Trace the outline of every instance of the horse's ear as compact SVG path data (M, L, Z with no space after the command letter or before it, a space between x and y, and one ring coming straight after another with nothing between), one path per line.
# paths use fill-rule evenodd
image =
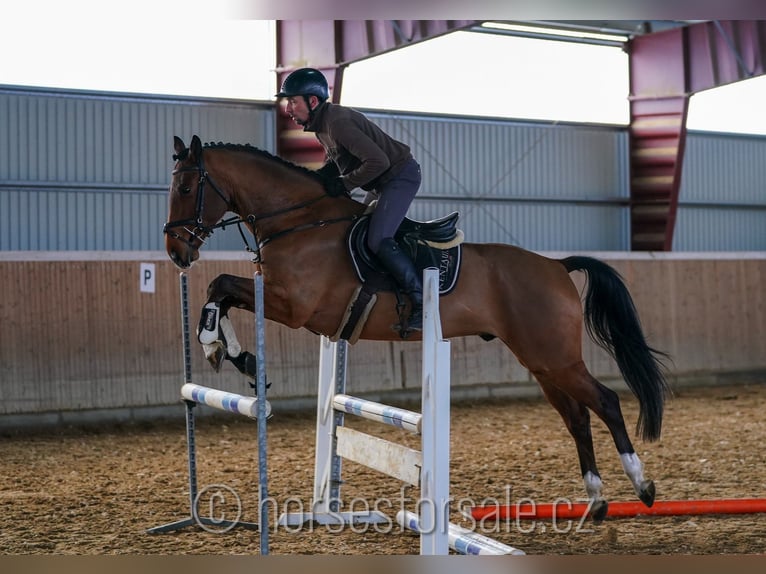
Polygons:
M190 145L191 159L196 162L200 158L202 150L202 145L201 141L197 135L194 135L191 141Z
M178 156L186 149L186 147L184 143L178 136L174 136L174 145L175 155Z

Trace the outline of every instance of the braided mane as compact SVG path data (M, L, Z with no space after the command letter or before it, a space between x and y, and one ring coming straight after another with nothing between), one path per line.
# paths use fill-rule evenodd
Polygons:
M281 164L291 169L296 170L310 176L316 180L322 182L323 180L322 176L315 171L291 162L285 159L275 155L267 151L248 144L238 144L218 142L210 142L204 144L203 149L221 149L233 151L243 151Z

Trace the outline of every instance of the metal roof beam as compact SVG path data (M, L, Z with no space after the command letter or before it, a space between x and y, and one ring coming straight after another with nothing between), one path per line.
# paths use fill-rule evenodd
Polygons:
M670 30L634 37L627 45L630 65L630 147L631 245L633 250L649 250L670 251L672 247L686 140L686 123L690 96L704 90L763 75L766 58L766 21L708 21Z
M349 64L393 50L411 45L457 30L467 28L478 22L471 20L277 20L277 79L275 94L288 72L301 67L313 67L323 71L331 88L331 100L339 103L342 87L343 71ZM280 109L277 113L278 153L294 162L313 167L321 165L324 155L321 147L310 134L306 134L296 127Z

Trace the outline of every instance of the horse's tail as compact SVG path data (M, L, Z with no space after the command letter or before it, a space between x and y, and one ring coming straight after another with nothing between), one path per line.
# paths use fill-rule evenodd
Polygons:
M573 256L560 260L568 272L581 271L586 274L588 287L584 303L584 314L586 330L593 340L608 352L616 360L623 378L638 400L640 407L637 432L644 440L653 441L660 438L665 396L669 395L669 388L663 373L664 366L660 358L668 358L667 354L651 348L646 342L632 298L619 273L606 263L590 257Z

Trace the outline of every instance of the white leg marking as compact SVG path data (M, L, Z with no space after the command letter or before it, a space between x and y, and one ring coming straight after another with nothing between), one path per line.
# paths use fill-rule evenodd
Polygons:
M602 483L601 478L590 471L587 471L583 477L584 482L587 495L592 500L599 500L601 496Z
M627 454L621 454L620 456L623 467L626 474L632 482L635 492L640 493L642 483L644 482L643 468L643 464L635 453L631 453Z

